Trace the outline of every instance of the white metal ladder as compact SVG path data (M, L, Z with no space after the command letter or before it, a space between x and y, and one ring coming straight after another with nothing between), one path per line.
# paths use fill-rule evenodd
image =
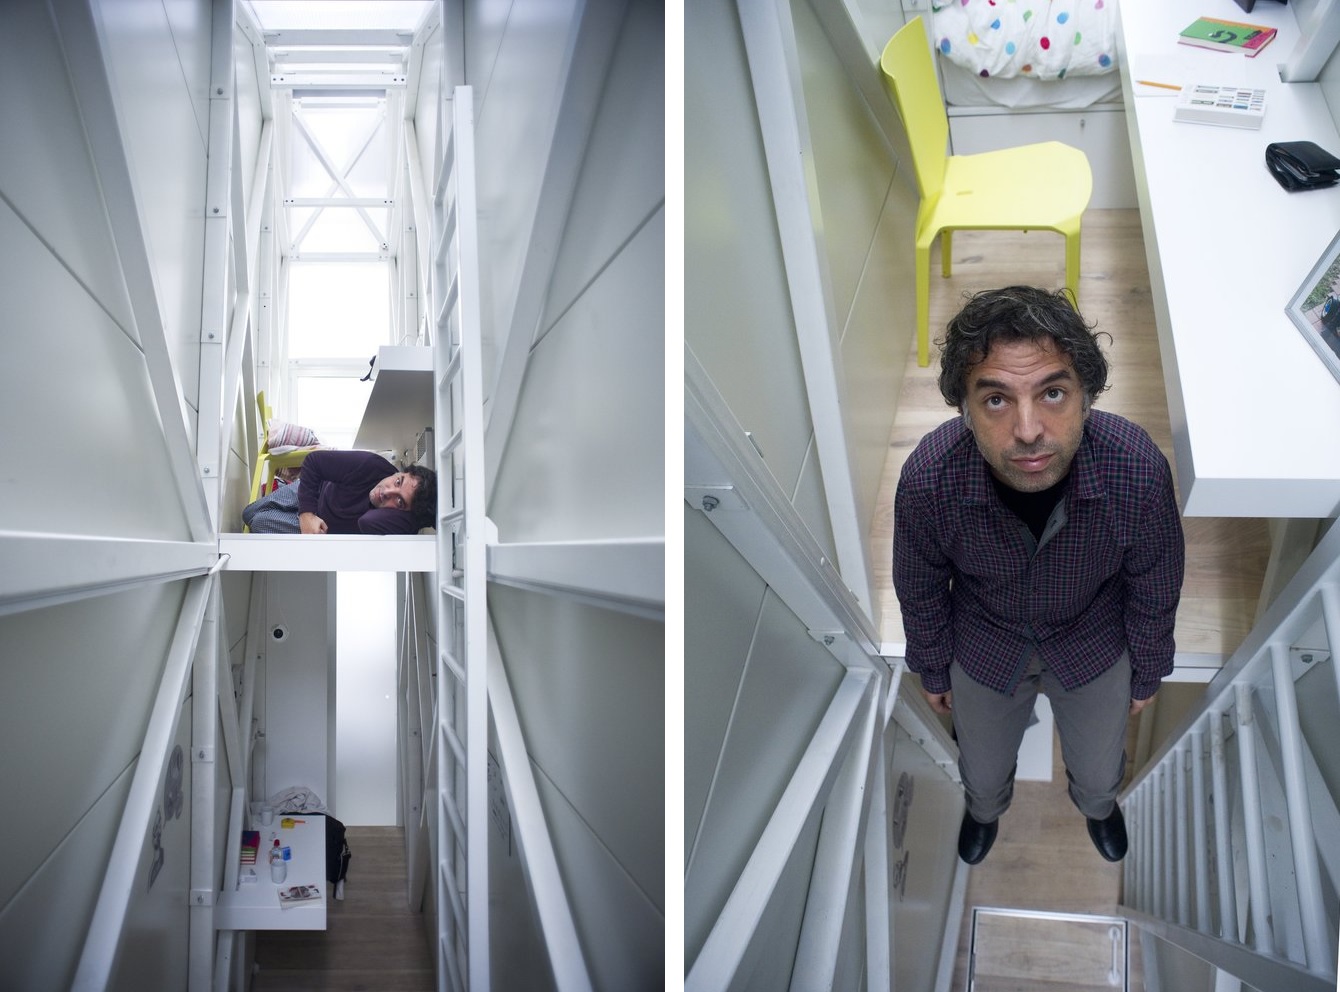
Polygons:
M437 644L434 750L437 776L435 884L437 927L437 987L441 990L487 990L489 985L487 843L487 699L486 526L484 492L481 334L475 179L472 87L456 87L450 106L452 121L440 121L438 132L443 148L433 186L431 228L431 311L435 319L434 347L435 391L434 446L439 485L437 529L436 618Z
M1340 712L1340 672L1330 646L1340 643L1340 526L1333 526L1175 732L1121 798L1132 843L1125 867L1122 913L1143 929L1259 989L1332 990L1336 975L1337 920L1327 914L1340 888L1340 813L1323 769L1332 774L1340 753L1333 727Z

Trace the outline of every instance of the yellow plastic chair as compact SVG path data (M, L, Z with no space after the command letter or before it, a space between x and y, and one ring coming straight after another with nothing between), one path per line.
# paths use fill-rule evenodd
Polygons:
M916 229L915 268L917 303L918 364L929 365L929 311L930 249L940 234L943 277L951 275L953 230L1052 230L1065 237L1066 286L1077 301L1081 216L1090 199L1093 178L1084 152L1054 141L968 155L948 155L948 121L925 29L919 16L900 29L887 44L880 61L885 86L907 132L920 198Z
M262 439L253 475L249 502L254 502L271 484L278 470L300 467L307 455L313 451L318 450L319 446L305 447L282 453L272 453L269 449L269 428L272 412L265 401L264 391L257 392L257 403L262 433Z

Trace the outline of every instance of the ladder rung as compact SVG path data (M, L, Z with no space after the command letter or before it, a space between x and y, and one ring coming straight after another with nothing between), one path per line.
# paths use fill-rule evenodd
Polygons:
M447 742L456 758L458 764L464 767L466 763L466 754L464 744L448 724L443 724L440 729L444 738Z
M461 444L463 440L463 428L450 435L443 444L439 446L438 453L439 463L445 460L444 456L452 454Z
M436 317L436 326L441 330L446 329L449 316L456 303L458 284L457 273L453 272L446 292L443 297L442 303L438 310Z
M451 357L439 378L437 384L439 391L446 385L449 384L459 375L461 367L461 350L458 346L454 351Z
M444 582L439 585L441 593L459 601L463 602L465 598L465 593L463 587Z
M451 866L450 859L443 856L440 860L443 887L451 900L456 917L460 922L457 930L464 931L467 918L464 904L461 899L459 882Z
M443 807L447 814L450 821L455 838L464 839L466 836L466 830L464 822L454 801L450 801L449 797L444 797Z
M460 684L464 685L466 682L466 675L465 671L457 660L451 655L444 652L440 657L444 665Z
M449 510L439 515L438 519L440 524L447 525L451 524L463 519L465 512L465 507L458 507Z

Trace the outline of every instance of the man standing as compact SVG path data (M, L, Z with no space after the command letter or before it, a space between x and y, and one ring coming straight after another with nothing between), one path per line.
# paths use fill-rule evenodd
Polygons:
M935 711L952 714L967 802L959 838L959 855L972 865L986 857L1012 796L1017 752L1039 691L1047 693L1055 715L1072 800L1085 817L1093 844L1109 862L1126 856L1125 822L1115 800L1124 772L1127 716L1147 706L1174 665L1174 622L1184 569L1184 541L1168 462L1143 429L1120 417L1090 408L1107 384L1107 364L1094 334L1064 293L1012 286L976 294L948 325L938 382L943 396L962 415L926 434L903 468L896 496L893 571L907 638L907 662Z

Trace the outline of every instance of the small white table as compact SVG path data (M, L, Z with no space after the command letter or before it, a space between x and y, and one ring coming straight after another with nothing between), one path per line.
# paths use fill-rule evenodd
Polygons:
M222 892L215 908L215 928L220 930L326 930L328 888L325 866L325 817L318 814L291 814L296 823L292 828L281 828L282 815L277 814L271 825L258 825L260 844L256 865L241 865L237 890ZM301 884L317 885L322 897L284 909L280 906L278 889ZM278 884L272 882L269 858L272 836L277 836L281 845L292 849L285 880ZM255 870L256 882L243 882L239 879L249 870Z
M1282 83L1276 66L1291 55L1300 36L1291 5L1259 2L1249 16L1228 0L1140 0L1120 3L1121 44L1119 58L1183 508L1187 516L1324 518L1340 514L1340 385L1287 316L1284 309L1340 228L1340 187L1290 194L1278 186L1263 164L1268 143L1307 139L1340 156L1340 137L1318 83ZM1137 79L1180 84L1190 82L1266 88L1266 109L1261 129L1250 130L1174 122L1175 91L1141 85ZM1278 36L1256 59L1177 44L1178 33L1200 15L1277 26Z

